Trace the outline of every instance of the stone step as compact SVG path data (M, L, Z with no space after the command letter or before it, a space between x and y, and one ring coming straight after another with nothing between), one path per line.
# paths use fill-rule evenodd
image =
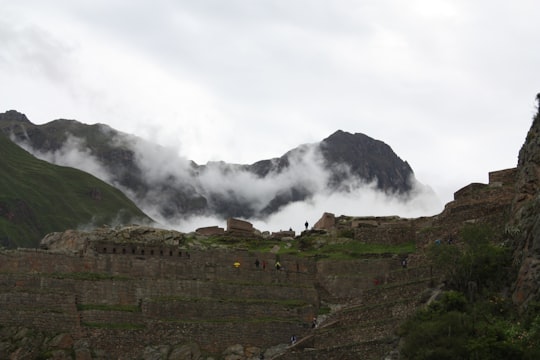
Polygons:
M414 281L400 284L382 285L377 288L365 291L357 304L350 305L328 316L324 323L319 325L324 327L327 324L332 323L350 318L357 320L375 318L382 318L390 316L396 316L400 309L413 307L429 283L428 279L421 279Z
M356 324L352 323L342 324L337 325L330 328L325 328L324 331L314 332L311 342L315 348L321 348L334 346L335 339L339 339L340 343L353 343L377 340L387 338L393 335L393 333L399 323L399 319L385 319L375 322L361 322Z
M415 312L419 305L417 296L412 298L401 299L391 302L385 302L377 305L363 306L352 309L348 309L334 318L334 322L329 327L354 325L359 326L373 322L389 319L399 320L407 318L410 315Z
M331 346L323 348L311 348L307 347L303 348L290 348L285 352L272 358L276 360L331 360L335 359L344 360L379 360L385 358L395 347L395 343L393 338L387 338L378 340L357 342L335 346Z

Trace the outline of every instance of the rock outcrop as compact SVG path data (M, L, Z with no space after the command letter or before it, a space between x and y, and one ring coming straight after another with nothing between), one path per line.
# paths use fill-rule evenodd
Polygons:
M540 109L535 116L531 127L527 135L526 140L519 153L516 191L512 209L512 220L509 225L508 230L509 236L514 239L515 247L514 260L518 273L513 294L513 301L524 311L530 302L540 300L540 181ZM540 108L540 94L537 94L537 100Z

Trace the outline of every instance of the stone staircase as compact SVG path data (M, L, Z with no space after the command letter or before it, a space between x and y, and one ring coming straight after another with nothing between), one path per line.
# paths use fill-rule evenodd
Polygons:
M416 311L421 304L422 295L430 285L429 269L424 266L414 268L393 270L389 272L385 283L376 285L362 291L362 295L340 309L330 314L315 328L310 330L306 336L300 339L285 352L273 358L283 360L320 359L391 359L392 352L396 349L399 339L396 333L397 328L405 319Z

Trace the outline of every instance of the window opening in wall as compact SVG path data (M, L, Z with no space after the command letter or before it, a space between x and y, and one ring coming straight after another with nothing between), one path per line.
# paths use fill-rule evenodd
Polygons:
M172 250L170 251L169 252L169 256L172 256L173 254Z
M141 251L141 255L144 255L145 251L143 248Z
M153 255L154 255L154 250L151 250L150 254Z
M163 250L160 250L160 256L163 256Z
M113 253L116 253L116 248L113 248Z
M103 249L103 253L106 253L107 252L107 248L105 246Z
M179 257L183 256L182 255L182 251L179 251L178 254Z
M135 248L132 248L132 254L135 254L136 251Z
M126 254L126 250L124 247L122 250L123 255L124 254Z

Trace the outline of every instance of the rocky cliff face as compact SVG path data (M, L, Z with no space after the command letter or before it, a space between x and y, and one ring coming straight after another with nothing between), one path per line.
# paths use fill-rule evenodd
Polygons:
M508 229L509 235L514 238L516 247L514 257L515 264L518 270L513 297L514 302L524 311L530 301L540 301L540 178L540 110L533 119L533 123L527 135L526 140L519 153L516 192L512 209L512 218ZM540 106L540 93L537 97Z
M48 154L46 159L56 161L67 152L84 154L85 162L92 156L107 173L105 180L131 195L133 201L142 209L158 209L159 215L167 220L197 215L205 215L221 217L265 218L289 203L308 199L320 191L345 192L362 183L374 183L377 189L390 193L405 193L411 190L414 177L411 167L397 156L387 144L362 134L354 134L338 131L319 143L303 145L291 150L279 158L262 160L250 165L229 164L222 162L212 162L205 165L199 165L185 159L163 159L166 150L130 135L121 133L103 124L88 125L72 120L56 120L43 125L32 124L24 115L12 110L0 115L0 130L18 142L24 143L36 154ZM265 194L258 197L249 192L243 193L246 188L264 189ZM72 164L61 164L78 167L76 162ZM271 182L280 186L267 186Z
M320 147L327 166L330 167L336 164L346 164L350 167L346 171L340 170L334 171L331 180L332 185L337 188L343 185L350 176L350 173L357 174L361 174L363 179L368 182L375 181L377 188L387 191L392 191L402 193L408 192L412 188L410 180L413 175L413 171L407 162L400 159L393 151L390 146L381 141L373 139L364 134L358 133L352 134L339 130L321 142Z

